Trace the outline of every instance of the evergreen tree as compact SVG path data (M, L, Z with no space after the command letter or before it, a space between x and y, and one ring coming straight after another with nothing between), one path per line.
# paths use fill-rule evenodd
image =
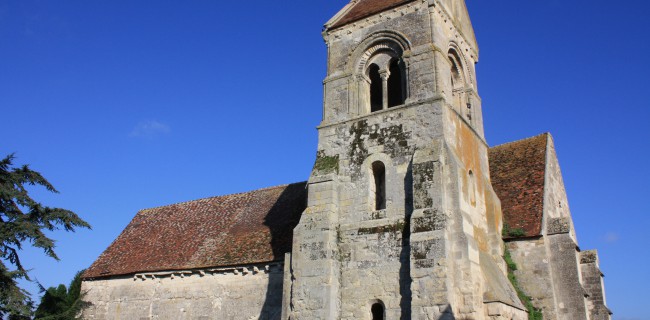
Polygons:
M84 271L82 270L77 273L67 288L62 284L57 287L51 287L44 291L44 294L38 307L35 313L35 319L44 320L74 320L81 310L83 303L81 300L81 277Z
M18 286L17 279L23 279L30 280L28 273L21 263L19 252L25 243L44 250L46 255L58 260L54 250L54 241L44 234L45 230L51 231L61 229L74 232L76 228L90 228L90 225L79 217L72 211L60 208L53 208L44 206L32 199L26 190L26 186L41 186L54 193L59 193L40 173L32 170L26 165L19 167L13 167L14 154L10 155L0 161L0 316L8 315L10 319L18 319L29 316L33 307L33 303L28 292ZM4 262L8 263L16 270L10 270Z

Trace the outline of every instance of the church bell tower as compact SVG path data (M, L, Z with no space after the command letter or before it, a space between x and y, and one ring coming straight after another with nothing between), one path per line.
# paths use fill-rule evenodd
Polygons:
M290 302L285 311L286 319L527 319L526 312L506 276L501 236L502 220L500 203L491 186L480 99L477 90L475 64L478 60L478 48L464 0L353 0L326 24L323 34L328 49L327 76L324 81L323 119L318 127L319 137L317 156L308 184L308 204L299 224L295 229L289 274L287 279Z

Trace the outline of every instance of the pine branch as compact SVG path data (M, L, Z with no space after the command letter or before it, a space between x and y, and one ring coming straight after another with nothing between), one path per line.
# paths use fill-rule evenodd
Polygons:
M24 279L30 281L27 270L22 265L19 254L24 243L28 243L34 247L43 249L44 253L56 260L59 259L55 252L55 241L47 236L44 231L64 230L68 232L73 232L79 228L92 228L89 224L73 212L69 210L44 206L30 197L26 186L40 186L53 193L59 193L39 172L31 170L29 166L13 167L14 153L0 160L0 257L17 269L11 272L0 259L0 317L7 315L23 317L31 315L33 303L27 292L18 286L17 279Z

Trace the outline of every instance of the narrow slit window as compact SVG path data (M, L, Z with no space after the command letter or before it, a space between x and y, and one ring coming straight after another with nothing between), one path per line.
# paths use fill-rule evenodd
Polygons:
M382 84L382 80L379 72L379 68L376 64L372 64L368 70L368 76L370 80L370 92L371 112L382 110L383 102L382 91L383 93Z
M384 306L380 303L374 303L371 308L372 318L374 320L384 320Z
M475 177L472 171L470 169L469 174L469 197L470 203L472 206L476 206L476 182Z
M385 188L386 184L385 179L385 167L383 163L379 161L372 163L372 169L374 178L375 188L375 210L382 210L386 208L386 203Z

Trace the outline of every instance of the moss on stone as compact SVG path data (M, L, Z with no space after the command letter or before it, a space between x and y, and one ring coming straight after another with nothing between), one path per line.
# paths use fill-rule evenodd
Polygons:
M333 173L337 173L338 175L339 169L339 155L329 156L325 155L324 151L321 150L317 152L316 160L313 169L313 175L321 175Z

